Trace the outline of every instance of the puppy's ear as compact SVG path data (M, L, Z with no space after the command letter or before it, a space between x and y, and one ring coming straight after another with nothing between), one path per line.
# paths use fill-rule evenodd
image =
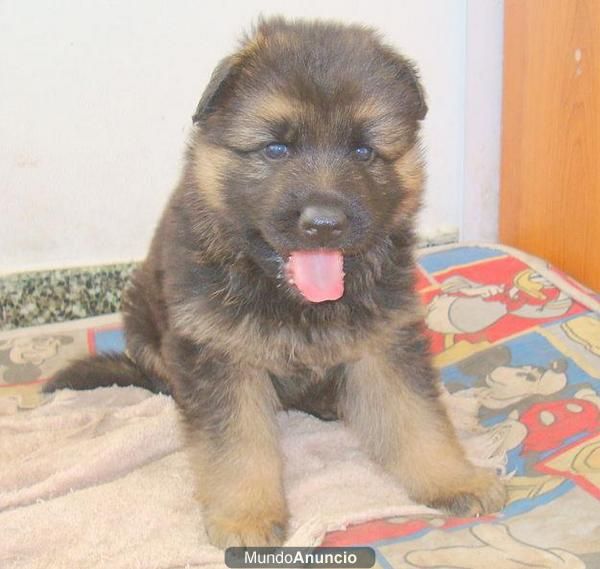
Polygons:
M400 88L398 94L409 115L414 119L419 121L424 119L428 111L425 92L420 80L418 71L416 65L411 61L401 56L390 47L384 46L384 57L392 68L396 79L400 82Z
M194 125L201 122L216 109L218 101L230 86L233 78L236 73L236 67L234 64L234 57L230 56L222 60L213 71L209 82L198 104L195 112L192 118Z
M425 92L420 79L416 66L410 61L404 60L397 77L409 87L413 92L412 107L416 120L422 120L427 116L428 109Z

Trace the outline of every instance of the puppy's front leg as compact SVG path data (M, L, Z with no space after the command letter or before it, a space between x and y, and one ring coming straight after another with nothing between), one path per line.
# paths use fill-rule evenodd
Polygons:
M266 372L236 363L225 355L212 353L181 339L170 343L170 367L175 373L175 397L183 413L192 463L197 477L197 494L203 508L204 519L210 542L219 547L280 545L284 539L287 514L282 485L282 461L280 453L276 415L278 401L271 382Z
M499 511L505 503L505 488L494 472L474 466L466 458L438 395L438 378L427 354L427 344L417 330L401 333L402 341L388 350L372 354L349 366L346 387L340 401L343 418L357 433L372 456L399 480L414 500L456 515L469 516Z

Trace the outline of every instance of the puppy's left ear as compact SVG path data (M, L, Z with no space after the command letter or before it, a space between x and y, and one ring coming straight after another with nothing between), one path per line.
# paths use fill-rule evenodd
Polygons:
M194 125L201 122L216 109L217 104L230 87L235 73L234 57L230 56L222 60L213 71L209 82L198 104L195 112L192 118Z
M415 64L408 60L403 60L402 65L397 76L403 83L407 85L408 90L412 90L412 97L409 98L414 115L417 120L422 120L427 116L428 109L425 92L423 87Z
M416 120L423 120L427 114L428 110L425 92L420 80L418 71L416 65L411 61L403 57L390 47L384 45L383 49L385 58L392 69L396 79L400 82L400 86L399 96L409 115Z

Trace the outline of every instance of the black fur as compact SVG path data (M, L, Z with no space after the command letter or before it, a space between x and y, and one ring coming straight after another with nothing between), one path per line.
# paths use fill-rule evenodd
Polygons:
M79 390L93 389L98 387L125 386L137 386L156 393L171 394L168 385L159 379L146 375L133 361L124 354L105 354L82 358L73 362L66 368L58 372L51 381L43 386L43 392L48 393L65 388Z

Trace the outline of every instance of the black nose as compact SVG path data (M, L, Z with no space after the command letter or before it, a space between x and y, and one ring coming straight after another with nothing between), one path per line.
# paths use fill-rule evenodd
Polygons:
M323 242L336 238L342 235L346 229L348 224L348 218L341 209L329 206L307 206L301 213L299 221L299 225L300 229L304 235L316 241Z

